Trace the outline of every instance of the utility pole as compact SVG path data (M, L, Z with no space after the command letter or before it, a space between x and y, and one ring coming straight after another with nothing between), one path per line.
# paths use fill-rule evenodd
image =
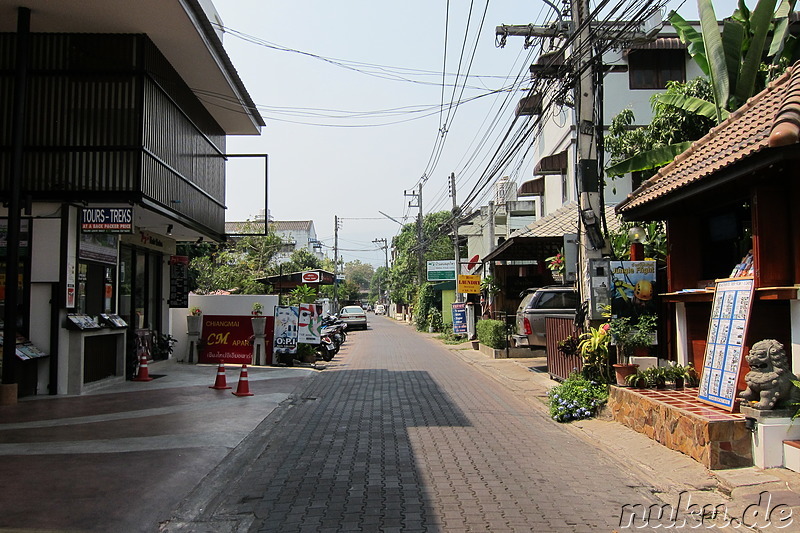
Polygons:
M383 245L378 248L384 250L385 256L385 275L389 276L388 275L388 247L387 240L384 238L377 239L377 238L371 241L377 245ZM382 279L379 277L379 301L383 301Z
M338 246L338 232L340 225L339 221L338 216L335 216L335 228L334 251L334 300L333 298L334 308L335 312L338 313Z
M408 206L412 208L416 207L419 208L417 220L417 237L418 243L417 247L418 259L418 271L417 280L420 285L425 281L424 247L423 242L423 222L422 193L423 181L421 181L419 185L417 193L413 192L404 191L404 195L407 197L415 198L418 204L414 205L413 200L409 202Z
M452 199L452 215L453 219L452 226L454 249L455 270L456 282L456 294L455 292L456 303L462 302L462 294L458 292L458 277L461 271L459 240L458 232L460 209L457 203L456 194L456 189L455 174L451 173L449 180L450 180L450 191Z
M589 0L571 0L571 5L575 46L578 51L576 68L578 75L575 97L577 130L576 146L577 156L577 178L579 197L580 219L582 223L579 227L578 275L579 291L585 300L591 297L591 260L602 258L602 250L605 244L600 227L601 223L600 182L597 153L595 118L595 95L593 49L589 16Z

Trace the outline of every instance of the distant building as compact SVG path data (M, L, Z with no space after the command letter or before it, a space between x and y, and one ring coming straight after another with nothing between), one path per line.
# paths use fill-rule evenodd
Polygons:
M317 238L313 221L309 220L301 221L270 221L270 229L284 242L275 259L278 264L288 262L294 252L301 249L305 249L320 259L324 258L321 242ZM264 223L263 218L252 221L245 221L225 222L226 234L233 236L243 233L259 233L263 232Z

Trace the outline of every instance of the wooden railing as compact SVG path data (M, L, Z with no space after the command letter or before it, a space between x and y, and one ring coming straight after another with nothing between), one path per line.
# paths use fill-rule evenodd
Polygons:
M570 336L580 336L580 330L574 325L574 317L570 316L559 316L548 316L545 318L546 338L546 351L548 372L552 378L561 381L567 378L573 371L580 370L582 365L581 358L579 355L566 355L558 350L558 343L562 340Z

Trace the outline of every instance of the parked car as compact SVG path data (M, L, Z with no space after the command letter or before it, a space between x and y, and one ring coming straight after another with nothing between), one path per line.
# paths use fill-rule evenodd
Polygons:
M382 304L377 304L375 307L375 311L374 311L376 315L385 315L386 311L385 306Z
M339 314L339 318L348 325L348 329L354 329L357 327L367 329L368 324L365 310L359 306L347 306L342 308Z
M526 293L516 312L516 331L513 337L516 346L540 347L546 345L545 317L549 315L566 315L574 317L579 303L579 297L575 288L567 286L548 286L535 289L529 289Z

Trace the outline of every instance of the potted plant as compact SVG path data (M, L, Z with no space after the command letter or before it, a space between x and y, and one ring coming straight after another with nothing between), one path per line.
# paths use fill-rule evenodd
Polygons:
M657 389L662 389L666 388L666 383L668 379L669 375L668 369L666 367L654 366L644 370L642 373L645 375L648 385Z
M643 371L639 371L638 368L634 372L630 374L625 377L625 381L628 386L636 388L647 388L648 385L647 376Z
M202 323L202 312L201 308L196 306L189 309L189 314L187 317L187 330L189 335L198 335L201 333Z
M566 267L563 248L554 255L545 259L547 267L550 270L553 277L554 281L561 283L564 281L564 276L566 269Z
M670 381L673 381L676 389L682 389L686 386L692 387L696 387L699 382L699 377L692 363L689 363L685 366L679 364L671 365L668 369L670 376Z
M263 304L258 302L253 303L251 312L252 316L251 320L254 334L258 336L263 336L264 334L266 322L266 317L262 316L263 310Z
M638 365L630 363L630 357L638 353L646 354L653 341L657 320L656 315L641 315L635 322L629 317L619 317L611 320L609 331L617 348L617 363L613 365L617 376L617 384L622 385L626 384L626 377L636 371Z
M608 363L609 347L611 338L608 332L609 324L604 324L596 328L590 327L588 332L582 334L579 338L577 349L583 360L583 375L589 379L605 383L609 383L611 379Z

